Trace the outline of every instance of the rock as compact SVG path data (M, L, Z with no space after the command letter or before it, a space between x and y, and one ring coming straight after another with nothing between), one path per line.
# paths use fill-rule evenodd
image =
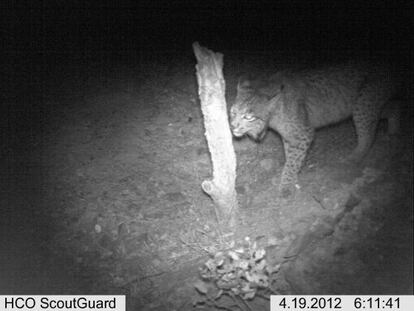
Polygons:
M98 233L98 234L102 232L102 229L100 225L99 224L95 224L95 227L94 228L96 233Z

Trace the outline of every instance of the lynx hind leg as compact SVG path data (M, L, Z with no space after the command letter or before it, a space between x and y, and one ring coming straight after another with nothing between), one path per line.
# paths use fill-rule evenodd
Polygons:
M355 162L360 162L368 152L374 140L375 133L378 122L380 117L380 113L379 108L381 106L378 102L379 98L372 98L375 96L361 95L356 101L353 113L353 119L356 131L357 137L357 145L356 147L348 158L348 160Z
M313 129L305 129L298 131L297 135L295 135L298 139L283 139L286 161L282 172L281 179L279 187L279 193L282 198L287 198L293 196L299 172L302 167L308 150L310 146L313 139L314 133Z
M390 100L384 107L383 111L381 113L381 119L386 119L387 121L387 128L388 134L393 135L394 135L398 134L400 127L400 111L401 101L397 100Z

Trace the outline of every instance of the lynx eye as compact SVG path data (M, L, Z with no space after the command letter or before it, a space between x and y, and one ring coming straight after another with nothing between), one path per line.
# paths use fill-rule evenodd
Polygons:
M255 119L257 118L252 115L244 115L243 118L247 121L252 121L257 120Z

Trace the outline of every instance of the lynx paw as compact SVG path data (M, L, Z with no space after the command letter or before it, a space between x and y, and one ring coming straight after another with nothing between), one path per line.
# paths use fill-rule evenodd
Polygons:
M359 152L355 152L354 150L347 158L347 162L353 163L357 164L361 162L364 157L364 154Z

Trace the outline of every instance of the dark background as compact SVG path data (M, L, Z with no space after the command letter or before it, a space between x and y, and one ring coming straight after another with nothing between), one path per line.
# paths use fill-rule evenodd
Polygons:
M188 50L192 42L196 40L213 48L223 50L301 49L310 50L324 49L395 50L407 50L410 45L413 8L411 1L358 1L354 2L320 1L149 1L92 1L76 0L73 1L2 1L1 15L3 38L2 47L3 51L44 51L129 50L150 50L155 49Z
M262 53L282 52L286 55L305 55L310 59L324 59L327 55L334 60L344 55L361 55L365 58L381 57L387 60L402 62L404 67L411 67L413 54L411 49L414 9L412 1L283 1L131 1L86 1L82 0L62 1L0 1L2 79L0 97L5 102L20 103L30 101L39 103L46 92L54 88L48 83L66 79L65 75L73 75L70 70L77 67L86 71L93 67L103 73L114 64L132 68L132 63L148 62L148 54L166 63L177 61L171 55L177 55L191 61L195 60L190 45L195 41L215 51L221 51L231 60L230 53ZM79 76L87 76L82 71Z

